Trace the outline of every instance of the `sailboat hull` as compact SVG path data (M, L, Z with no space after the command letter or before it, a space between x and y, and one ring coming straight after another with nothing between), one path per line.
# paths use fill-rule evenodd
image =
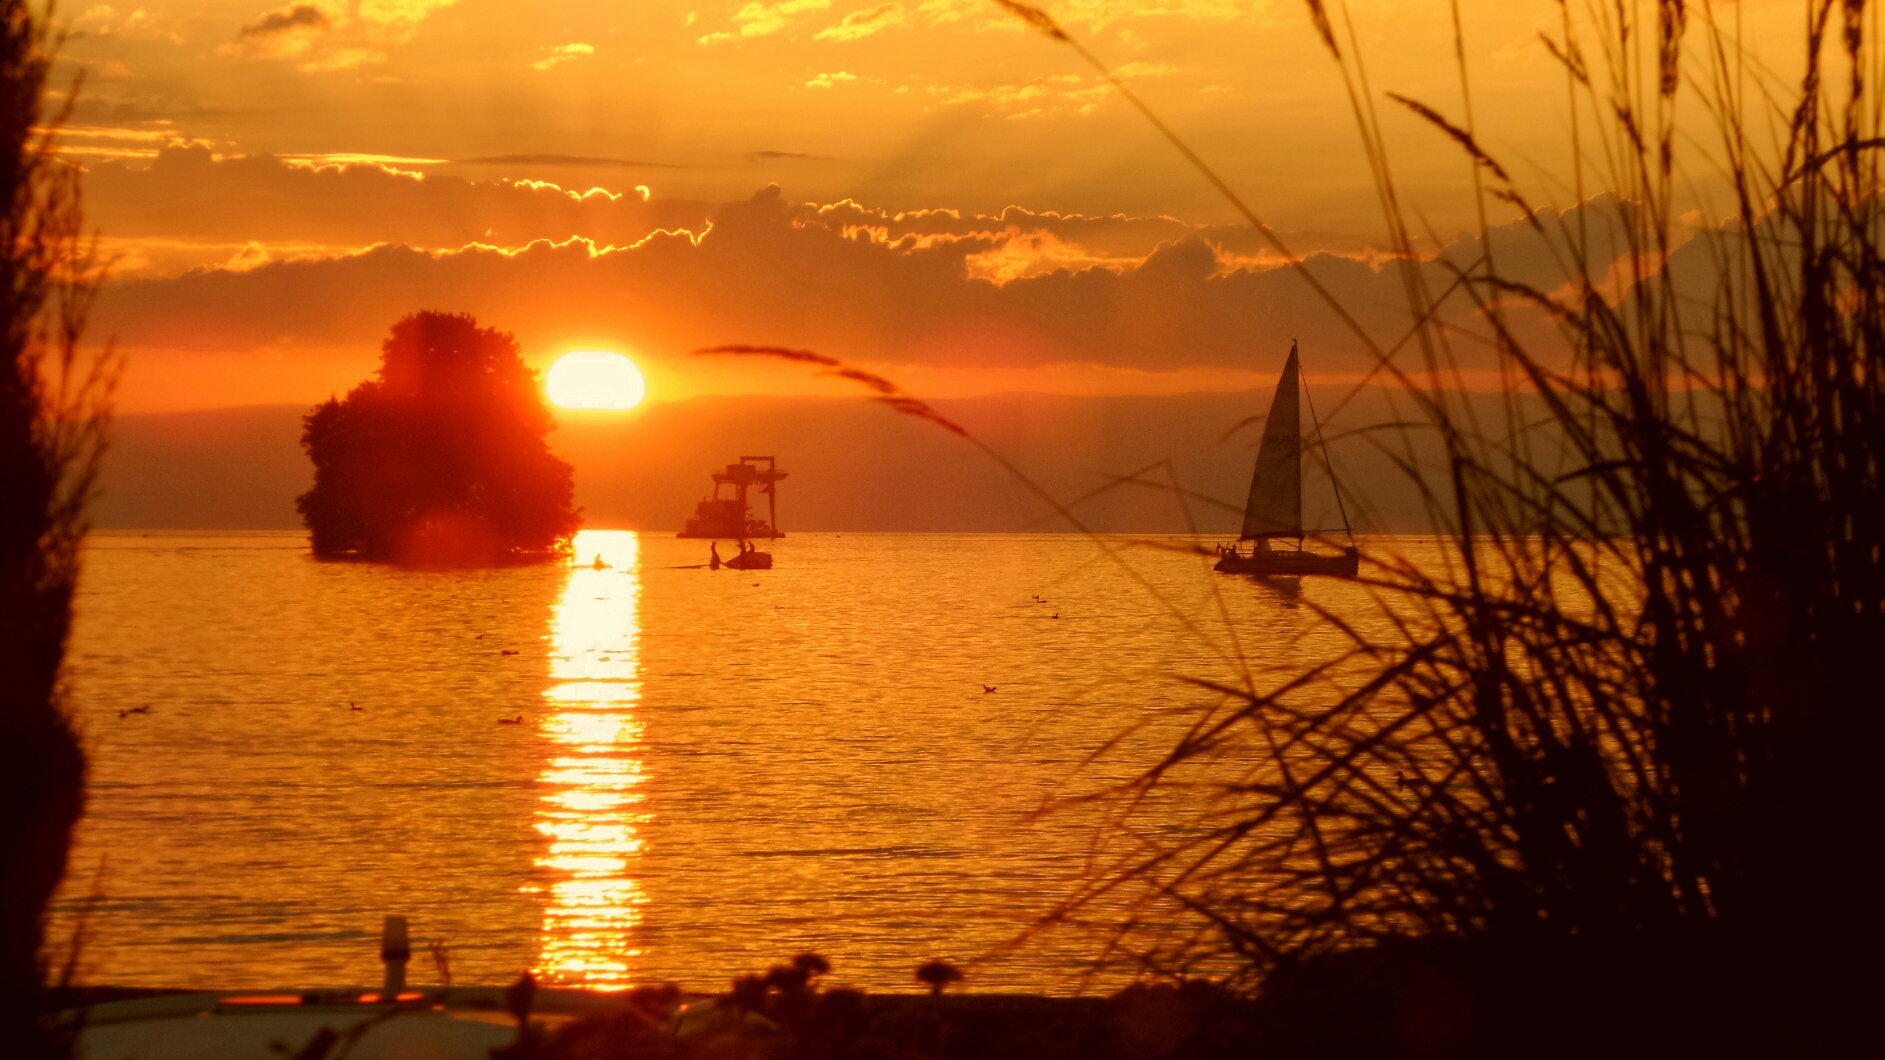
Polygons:
M1355 576L1359 570L1359 551L1351 547L1339 556L1328 556L1302 551L1270 551L1258 550L1248 554L1228 551L1222 554L1214 569L1219 573L1291 577L1309 575Z

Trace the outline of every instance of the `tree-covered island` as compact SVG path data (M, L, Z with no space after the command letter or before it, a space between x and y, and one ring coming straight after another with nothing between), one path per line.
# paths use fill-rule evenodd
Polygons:
M479 326L471 315L424 311L398 321L383 344L380 370L341 398L330 398L305 416L302 442L315 467L314 486L296 500L316 555L423 564L472 565L499 563L565 551L579 524L570 465L551 453L544 438L555 424L542 396L537 372L525 365L512 334Z

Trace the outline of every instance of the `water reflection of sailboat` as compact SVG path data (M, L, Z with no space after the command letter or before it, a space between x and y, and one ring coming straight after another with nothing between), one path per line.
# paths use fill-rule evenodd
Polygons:
M1294 576L1313 574L1354 575L1358 572L1358 549L1351 544L1340 556L1319 555L1302 548L1306 534L1302 524L1302 455L1301 451L1299 361L1297 347L1293 344L1271 405L1250 486L1239 543L1220 547L1220 557L1214 569L1225 573ZM1274 548L1273 540L1295 537L1295 549ZM1333 485L1334 477L1324 449L1325 464ZM1351 536L1343 507L1343 531Z

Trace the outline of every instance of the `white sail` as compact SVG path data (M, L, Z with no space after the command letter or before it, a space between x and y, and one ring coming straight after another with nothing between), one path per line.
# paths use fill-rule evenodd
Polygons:
M1302 535L1302 496L1299 377L1297 348L1293 344L1267 418L1248 496L1241 534L1242 539Z

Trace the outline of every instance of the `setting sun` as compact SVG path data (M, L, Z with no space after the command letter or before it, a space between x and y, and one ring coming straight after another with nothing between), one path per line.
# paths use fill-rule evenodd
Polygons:
M598 351L577 351L563 355L548 370L545 386L548 397L557 406L568 409L626 410L637 406L645 397L645 382L640 371L632 361L620 354Z

